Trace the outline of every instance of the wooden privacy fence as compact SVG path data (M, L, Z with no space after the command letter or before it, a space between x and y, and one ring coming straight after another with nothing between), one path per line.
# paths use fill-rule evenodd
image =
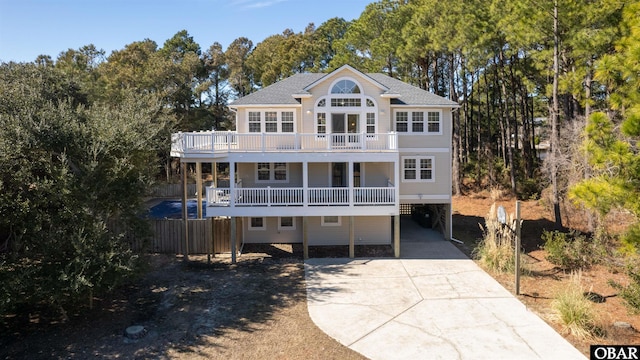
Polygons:
M230 231L231 219L227 218L207 218L203 219L188 219L189 245L188 250L190 254L208 254L227 253L231 251L230 242ZM149 252L172 254L184 254L184 224L182 219L153 219L149 220L152 234L148 248ZM242 227L241 220L238 219L236 235L236 240L237 248L240 248L242 239ZM129 238L133 248L138 250L142 248L142 242Z

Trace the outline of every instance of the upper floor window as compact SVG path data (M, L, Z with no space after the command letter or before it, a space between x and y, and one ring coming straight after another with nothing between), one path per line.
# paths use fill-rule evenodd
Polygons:
M399 133L428 134L438 135L442 134L442 120L441 111L395 111L395 131Z
M295 111L275 111L248 111L248 132L253 133L259 133L263 132L270 133L293 133L295 130Z
M331 106L334 107L360 107L361 105L361 99L359 98L331 98Z
M248 115L249 127L249 132L262 132L261 127L261 114L260 112L256 112L250 111Z
M281 119L281 125L282 129L281 129L283 133L287 132L290 133L294 132L294 113L292 112L282 112Z
M353 80L343 79L334 84L331 90L331 94L360 94L361 92L359 87Z
M434 157L407 156L402 158L402 180L405 182L434 182Z
M277 132L278 130L277 116L277 112L265 112L265 132Z

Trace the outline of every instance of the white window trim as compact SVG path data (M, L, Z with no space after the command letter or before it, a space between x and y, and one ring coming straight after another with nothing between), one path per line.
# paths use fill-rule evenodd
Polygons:
M296 230L296 217L293 217L292 215L292 226L290 227L286 227L282 226L281 221L281 219L284 217L278 217L278 230L281 231L289 231Z
M442 135L443 121L443 114L442 110L438 109L393 109L393 128L395 132L399 135ZM439 114L439 132L428 132L428 112L435 112ZM398 112L406 112L408 117L407 120L407 132L401 132L397 131L396 122ZM413 132L413 124L412 117L414 112L423 112L423 132Z
M436 177L435 166L435 156L402 156L401 161L401 176L402 182L435 182ZM432 167L431 168L431 179L420 179L420 159L430 159ZM416 169L415 167L416 175L416 179L405 179L405 159L416 159Z
M251 231L265 231L266 229L266 218L264 217L249 217L248 224L248 230ZM253 227L251 221L252 218L262 218L262 222L263 226L261 227Z
M255 182L263 184L268 183L289 183L290 176L290 172L289 163L285 163L286 179L284 180L275 180L275 165L274 167L275 162L270 162L264 161L264 163L270 163L269 172L269 180L260 180L258 172L258 163L263 163L263 161L255 163L254 168L255 178Z
M250 126L249 117L249 112L256 112L260 113L260 132L254 132L251 134L258 134L262 133L271 134L295 134L297 131L297 111L294 109L286 109L264 108L259 109L251 109L247 110L246 115L246 132L249 133L249 124ZM283 132L282 129L283 122L282 121L282 112L288 112L293 113L293 132ZM277 130L276 132L266 132L266 112L275 112L277 118L276 122Z
M337 223L333 223L329 222L330 223L325 222L325 216L322 216L321 219L321 226L332 227L342 226L341 225L341 217L337 215L338 221Z
M366 119L367 113L374 113L374 122L375 134L367 134L367 139L375 139L380 127L380 123L379 104L375 97L365 94L365 89L359 81L351 77L340 77L332 82L327 90L327 94L320 97L315 101L314 108L314 133L317 135L316 138L322 138L326 134L319 134L317 131L317 113L325 113L326 118L325 129L327 135L333 133L331 118L332 113L359 114L359 133L366 132L367 124ZM331 91L336 83L343 80L352 80L360 89L360 94L333 94ZM361 106L355 107L335 107L331 106L331 98L356 98L361 99ZM366 105L367 100L371 100L375 106L370 107ZM325 105L319 108L318 104L324 99Z

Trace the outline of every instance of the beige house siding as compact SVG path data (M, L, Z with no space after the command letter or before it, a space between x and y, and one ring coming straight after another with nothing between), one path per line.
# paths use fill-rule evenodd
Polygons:
M412 153L400 153L400 196L407 195L414 195L425 197L433 195L442 196L446 195L450 196L451 192L450 173L450 153L410 152ZM403 158L407 156L434 157L434 181L430 182L422 181L414 182L402 181L403 177ZM451 202L449 200L444 202Z
M272 187L300 187L303 185L302 176L302 163L288 163L288 174L289 178L287 182L262 182L256 183L256 163L237 163L237 178L242 180L242 187L247 188L260 188L269 186Z
M302 218L298 217L294 218L295 229L291 230L278 229L278 225L279 217L265 217L266 225L264 230L249 230L250 218L247 217L242 220L243 227L244 243L302 243Z
M354 241L355 245L390 245L392 240L391 227L391 217L373 216L363 216L359 217L354 217ZM321 226L321 217L310 217L308 220L308 237L310 246L323 245L349 245L349 216L341 216L341 226Z

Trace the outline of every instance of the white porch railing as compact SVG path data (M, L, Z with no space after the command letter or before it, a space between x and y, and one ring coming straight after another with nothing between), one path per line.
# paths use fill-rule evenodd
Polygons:
M340 206L379 205L392 206L397 204L394 187L324 188L276 188L266 187L268 188L234 188L234 206ZM207 187L207 206L230 206L231 192L229 188L219 188ZM307 194L306 203L304 197L305 190Z
M397 150L397 133L368 134L364 133L332 134L274 133L247 133L241 134L229 131L208 131L204 132L172 133L172 141L171 156L182 156L187 153L252 152L277 152L300 151L336 151L353 150L368 151Z

